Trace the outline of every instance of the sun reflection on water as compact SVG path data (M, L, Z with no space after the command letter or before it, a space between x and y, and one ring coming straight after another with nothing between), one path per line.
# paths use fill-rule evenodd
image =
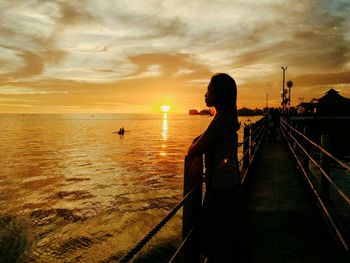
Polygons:
M163 141L166 141L168 138L168 124L167 113L163 113L162 129L162 137Z
M163 141L167 141L168 137L168 124L167 113L165 112L163 113L162 126L162 139ZM161 146L162 150L159 155L165 157L167 154L166 150L165 152L166 145L164 142Z

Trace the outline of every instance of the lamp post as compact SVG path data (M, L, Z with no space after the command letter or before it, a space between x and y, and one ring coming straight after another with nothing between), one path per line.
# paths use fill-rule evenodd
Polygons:
M283 76L282 91L282 112L285 113L285 103L286 105L285 99L286 95L285 97L285 71L287 70L288 66L281 66L281 68L283 71Z
M291 88L292 88L294 84L293 82L289 80L288 82L287 80L287 84L286 82L288 88L288 92L289 96L288 97L288 103L290 108L291 100Z

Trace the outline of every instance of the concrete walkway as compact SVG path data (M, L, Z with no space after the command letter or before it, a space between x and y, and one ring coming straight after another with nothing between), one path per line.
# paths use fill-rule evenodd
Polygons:
M248 248L247 251L248 262L271 263L279 262L284 263L305 263L340 262L337 256L333 241L330 236L327 228L316 206L312 201L312 196L307 187L306 183L297 169L291 154L288 151L287 145L280 138L278 142L270 142L265 140L262 144L262 146L249 180L246 199L246 208Z

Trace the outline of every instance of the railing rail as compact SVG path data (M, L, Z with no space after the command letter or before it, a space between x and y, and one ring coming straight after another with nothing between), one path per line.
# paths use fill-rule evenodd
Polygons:
M350 166L349 166L334 156L325 149L323 148L319 145L311 140L302 133L287 123L285 120L281 119L281 123L288 126L288 128L292 130L299 135L309 143L317 148L321 152L325 154L332 159L342 167L348 171L350 172Z
M156 234L177 212L183 205L191 196L195 191L198 186L198 185L194 187L193 187L184 197L158 224L137 244L120 260L121 263L125 263L130 261Z
M318 163L307 148L311 145L330 158L346 170L350 171L348 166L339 160L322 147L313 141L304 134L300 132L291 125L285 120L281 119L280 123L281 131L286 140L290 150L297 162L299 167L302 172L316 199L327 222L335 236L345 251L349 251L349 245L341 228L337 225L336 220L330 211L329 202L329 185L333 187L335 193L349 206L350 204L350 199L339 187L332 179L327 168L325 161L320 160L320 163ZM309 162L310 160L321 173L321 189L315 184L309 169ZM300 138L299 141L296 137L297 134Z
M202 191L203 175L203 169L198 170L196 175L190 172L191 164L185 156L184 169L184 197L153 229L122 258L119 262L126 263L133 259L141 250L157 233L177 212L183 206L183 225L182 242L174 253L169 262L174 262L182 252L185 254L184 262L199 262L199 253L194 256L193 251L199 252L191 246L191 241L195 232L196 226L196 217L200 215L194 206L201 205L202 199L201 195ZM245 145L243 155L239 161L240 171L242 184L244 183L250 166L253 161L263 137L265 130L265 117L253 124L245 125L246 132L243 141L238 144L240 147ZM194 204L190 204L192 198L197 199ZM202 157L196 160L203 163L203 157ZM186 247L192 248L186 252ZM197 181L192 179L197 176Z

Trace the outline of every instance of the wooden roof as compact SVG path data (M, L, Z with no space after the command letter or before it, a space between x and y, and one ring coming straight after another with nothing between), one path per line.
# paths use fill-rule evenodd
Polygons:
M319 104L320 103L335 102L350 102L350 99L344 97L339 94L339 92L333 89L330 89L330 90L326 92L326 94L322 97L318 99Z

